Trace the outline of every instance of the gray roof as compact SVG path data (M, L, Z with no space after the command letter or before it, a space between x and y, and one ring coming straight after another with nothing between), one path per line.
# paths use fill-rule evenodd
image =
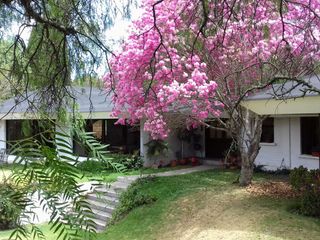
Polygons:
M296 81L288 81L285 83L274 84L270 87L246 98L248 100L254 100L277 99L285 99L301 97L306 96L315 96L319 95L320 89L320 76L314 75L313 76L303 77L304 81L310 85L319 92L314 91L310 91L310 89L307 85L300 84Z
M71 90L73 96L75 97L79 112L82 113L107 112L112 112L113 106L112 99L112 95L108 94L102 90L97 88L83 87L72 87ZM29 111L33 111L33 106L29 103L32 102L36 104L34 105L39 105L38 97L36 92L31 92L27 95L18 97L14 97L0 104L0 114L15 113L25 113Z

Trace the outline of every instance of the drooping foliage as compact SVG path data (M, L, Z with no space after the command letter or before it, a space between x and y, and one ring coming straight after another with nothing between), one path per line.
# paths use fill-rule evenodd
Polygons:
M97 78L97 67L105 64L113 52L106 38L112 38L112 36L106 36L105 31L113 25L117 16L126 18L130 17L130 7L135 0L113 1L106 1L98 0L90 1L80 0L62 1L50 0L14 1L0 1L0 43L9 40L10 44L1 53L3 58L11 59L8 65L0 67L0 76L4 75L7 81L12 84L11 88L16 96L21 96L27 91L35 89L43 94L37 101L59 106L65 104L60 100L73 95L65 86L70 84L71 76L76 79L86 78L90 83L92 78ZM21 89L16 87L21 85Z
M152 138L166 138L169 132L170 112L179 112L185 116L185 124L190 126L204 120L209 117L219 116L222 109L234 109L245 96L255 89L260 89L279 79L295 79L306 74L312 74L315 68L315 63L320 57L319 45L320 35L319 0L279 1L266 0L260 1L251 0L247 1L232 0L222 1L211 1L177 0L173 1L159 0L144 0L142 6L144 10L142 17L137 21L133 23L133 29L122 50L111 62L111 71L104 76L106 88L115 91L115 105L114 114L133 122L145 119L144 129L152 134Z
M37 217L33 209L35 205L34 197L39 195L40 203L40 207L49 214L51 227L52 232L57 233L59 239L94 239L95 233L95 224L93 220L93 214L91 209L83 194L81 187L77 180L82 176L77 167L78 162L78 157L74 155L72 146L70 140L70 135L76 135L83 146L90 150L94 160L103 162L105 165L118 171L122 171L126 168L121 164L113 162L111 158L107 155L106 146L98 142L92 134L84 132L82 126L81 121L76 121L71 130L64 130L61 126L56 130L49 128L35 136L31 136L23 140L16 142L12 149L11 154L16 156L15 162L22 165L24 169L17 169L10 179L22 190L14 197L24 200L18 206L22 209L15 223L17 227L13 232L11 236L12 239L45 239L44 235L33 222L33 217Z
M84 200L79 186L76 180L78 173L76 166L77 158L73 156L73 150L70 141L74 135L85 148L89 149L94 160L99 160L120 172L125 168L119 163L113 163L106 153L107 146L102 145L89 133L85 133L81 124L72 124L79 116L76 111L77 107L74 102L75 94L70 84L71 76L77 79L85 79L91 85L91 79L97 77L96 69L99 63L107 60L112 53L105 39L105 30L113 24L117 14L128 18L130 14L129 7L134 1L119 1L51 0L44 0L21 1L0 1L0 45L4 40L9 42L1 51L2 59L8 59L5 66L0 65L0 76L5 78L6 82L13 91L17 105L25 100L30 106L28 118L32 115L58 125L68 125L72 132L60 132L50 128L45 129L36 136L31 136L12 147L12 154L17 156L16 161L24 166L23 171L16 172L13 176L16 184L21 184L26 187L23 197L27 198L28 214L21 213L26 222L30 223L29 215L33 213L31 196L37 192L43 197L42 207L51 213L50 223L54 232L58 233L60 239L92 239L94 234L94 223L91 219L92 214L88 203ZM29 229L18 220L18 227L11 236L17 239L44 238L40 230L32 223Z

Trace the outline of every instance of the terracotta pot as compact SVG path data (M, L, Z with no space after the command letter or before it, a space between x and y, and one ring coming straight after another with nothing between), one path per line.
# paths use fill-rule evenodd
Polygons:
M192 156L191 161L192 166L196 166L199 165L199 161L198 158L194 157L193 158Z
M185 159L180 159L179 162L180 165L186 165L187 164L187 160Z
M177 160L172 160L170 164L171 167L176 167L177 165Z

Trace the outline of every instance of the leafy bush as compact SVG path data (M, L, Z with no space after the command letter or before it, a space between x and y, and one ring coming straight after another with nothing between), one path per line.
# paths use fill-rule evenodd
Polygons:
M311 179L308 179L310 176L308 169L301 166L298 168L293 169L290 175L290 183L295 190L299 191L303 190L304 187L309 184Z
M143 167L143 160L139 155L115 154L108 154L108 156L113 163L115 163L123 165L125 169L139 169ZM113 169L109 164L102 161L91 160L87 160L77 164L78 169L82 171L90 172L92 173L101 172L105 170Z
M318 188L313 187L304 192L301 198L301 201L299 210L300 210L302 214L309 216L320 217L320 196L319 185Z
M157 140L150 140L148 143L144 144L147 148L147 156L150 157L154 157L159 156L165 153L168 149L168 143L162 140L159 140L155 139Z
M123 192L120 197L120 202L114 214L113 213L113 218L112 223L114 223L120 220L127 214L132 210L140 206L150 204L156 201L157 199L156 197L141 191L143 183L148 182L146 181L150 181L154 178L149 177L147 178L139 179L128 188L127 191Z
M77 164L77 168L82 171L93 172L99 172L105 170L107 167L108 166L104 163L100 161L91 160L87 160L82 162L81 162Z
M290 175L290 183L295 190L300 194L300 199L298 208L301 213L305 215L311 216L315 216L320 217L320 170L309 170L302 167L293 169Z
M111 155L113 159L112 161L118 163L122 164L128 169L135 169L135 170L139 169L143 167L143 161L142 157L137 154L130 155L122 154L113 154Z
M18 220L23 209L25 208L26 204L24 197L25 196L17 187L6 181L5 182L0 184L0 230L4 230L16 228Z

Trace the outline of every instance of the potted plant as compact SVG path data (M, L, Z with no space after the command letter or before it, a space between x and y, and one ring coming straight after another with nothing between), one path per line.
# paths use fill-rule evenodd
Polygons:
M177 165L177 160L172 160L170 163L171 168L172 167L176 167Z
M151 140L147 143L143 145L147 146L147 156L154 159L155 162L156 160L156 158L164 154L168 149L168 143L162 140ZM157 165L159 165L158 163Z

